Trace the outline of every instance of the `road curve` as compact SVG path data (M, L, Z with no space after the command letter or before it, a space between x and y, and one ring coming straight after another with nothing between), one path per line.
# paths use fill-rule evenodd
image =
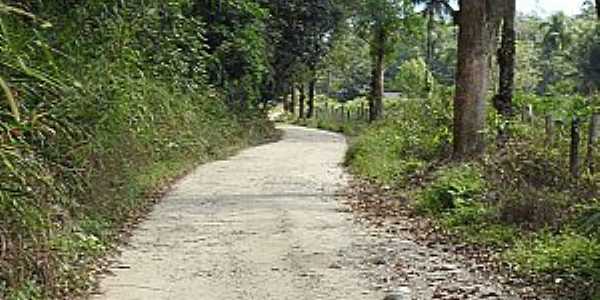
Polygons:
M220 300L243 299L303 300L358 299L383 299L383 293L373 290L359 264L347 261L352 255L353 246L365 235L336 201L335 194L346 186L347 179L340 165L346 149L345 139L341 135L310 129L282 125L285 135L281 141L245 150L232 158L203 165L190 175L179 182L134 233L130 244L122 249L121 255L111 269L111 273L100 280L99 293L90 298L99 300L168 299Z

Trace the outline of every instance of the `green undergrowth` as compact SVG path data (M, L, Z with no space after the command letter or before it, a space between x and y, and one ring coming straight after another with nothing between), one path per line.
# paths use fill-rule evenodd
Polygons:
M149 114L148 120L139 122L138 126L151 127L153 132L131 132L127 121L118 130L95 129L86 136L96 140L77 153L77 161L69 161L78 172L60 174L71 170L55 170L54 162L42 157L34 164L45 174L44 183L33 177L25 177L18 195L4 190L1 195L0 214L3 225L0 235L5 246L0 262L0 299L33 299L58 298L85 292L93 281L90 271L95 260L110 250L118 240L123 225L136 220L156 200L153 193L201 163L222 158L235 153L238 149L265 141L276 134L273 126L260 115L244 117L234 117L221 102L216 99L203 109L173 108L169 116L164 116L157 120L159 114ZM160 99L164 103L173 102L180 104L186 98L171 96ZM8 163L25 165L27 158L11 157ZM113 120L120 117L129 121L128 112L111 114ZM39 193L42 189L51 190L42 199ZM141 104L144 108L153 106L147 102ZM31 153L36 153L39 149L28 148Z
M157 199L160 189L198 164L225 157L246 146L266 141L277 133L263 111L249 105L244 108L230 104L232 99L222 90L209 84L205 70L210 57L204 50L203 24L196 19L182 17L190 1L89 1L71 4L48 1L30 4L36 16L21 13L9 14L0 9L0 78L9 88L0 95L0 299L12 300L39 299L71 299L87 291L93 282L92 271L95 261L112 249L128 224L142 216Z
M354 139L346 156L346 163L352 171L382 184L400 187L406 185L426 171L430 161L443 156L447 149L449 136L448 129L439 125L447 121L447 115L441 111L433 109L429 110L423 110L422 105L431 106L431 104L413 100L408 101L399 99L389 101L386 106L386 118L373 124L366 128Z
M525 276L549 276L554 279L548 283L564 282L589 287L572 299L597 299L600 289L600 235L598 230L600 223L600 182L599 177L586 173L576 181L569 174L567 157L569 141L566 130L558 130L554 143L549 148L544 137L543 126L517 123L513 125L513 138L503 149L495 147L493 132L488 133L490 146L485 156L476 161L467 163L453 162L449 157L450 134L447 124L451 124L449 104L434 98L429 100L415 101L397 101L386 104L386 118L363 129L353 138L346 159L346 164L353 173L377 183L395 188L412 199L412 206L417 213L428 217L457 240L491 249L508 265L513 266L514 271ZM490 112L490 123L496 122L495 116Z

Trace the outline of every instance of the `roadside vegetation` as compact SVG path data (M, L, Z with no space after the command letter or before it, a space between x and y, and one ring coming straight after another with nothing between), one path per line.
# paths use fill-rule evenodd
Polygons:
M597 167L600 157L597 150L599 129L598 103L597 16L592 3L587 3L582 13L573 17L560 14L544 17L522 15L514 16L513 36L500 26L500 40L514 38L513 58L502 57L508 42L499 43L495 63L490 71L492 78L486 93L478 97L485 102L482 116L470 110L476 102L463 106L452 97L463 97L454 90L456 66L460 62L451 15L435 8L435 29L428 28L425 21L420 32L434 31L433 37L427 34L397 41L384 77L386 88L399 93L383 99L383 116L373 118L373 86L368 84L373 73L367 71L353 81L344 76L329 78L327 87L335 86L334 91L318 97L316 117L296 119L298 124L340 132L348 136L351 144L345 163L354 174L397 192L409 201L410 210L415 214L431 219L435 227L456 242L473 245L490 253L502 268L572 299L598 299L600 295L600 180ZM340 42L325 61L323 76L347 73L348 52L355 53L353 65L369 65L369 44L364 43L364 52ZM357 33L349 32L342 40L354 40ZM479 122L478 129L466 128ZM428 51L431 42L436 49ZM512 60L512 73L507 75Z
M264 77L264 53L257 46L250 49L258 53L245 53L246 49L228 45L226 40L213 37L211 47L206 46L206 36L228 30L228 39L264 45L265 36L259 30L262 23L249 23L229 29L218 24L212 27L203 25L205 16L192 14L195 7L188 1L84 1L10 1L0 4L0 168L0 299L69 299L88 290L94 279L94 262L112 249L120 238L127 235L125 224L135 222L160 196L160 191L173 180L200 163L224 157L243 147L262 142L275 136L276 132L261 105L262 97L257 89ZM236 79L222 78L218 86L209 75L209 70L223 66L222 53L235 50L246 59L246 72L235 70ZM236 14L259 20L257 7L235 7Z
M49 299L72 298L85 293L93 282L94 261L106 254L126 232L127 224L140 218L164 186L199 163L226 156L237 149L272 138L276 131L266 115L272 107L281 103L283 120L345 133L352 140L346 163L355 174L402 193L415 213L426 216L454 238L494 250L511 271L555 285L557 290L575 286L573 299L597 299L600 295L600 203L599 190L600 88L600 0L586 2L579 15L519 16L515 0L461 0L459 7L446 0L304 0L273 1L245 0L153 0L25 1L9 0L0 2L0 299Z
M466 163L453 161L451 157L450 135L446 126L435 123L419 101L414 101L395 106L393 116L373 124L354 137L347 158L347 165L353 173L401 191L415 213L433 218L441 229L459 241L491 249L510 270L544 283L558 286L558 290L574 283L592 289L581 289L573 299L595 299L598 292L600 262L598 226L600 181L598 176L587 171L576 179L570 175L568 153L571 140L568 132L558 133L553 145L548 145L544 122L525 123L517 122L510 142L500 147L492 145L481 158ZM494 142L496 134L489 134L488 138ZM597 163L599 159L596 155L593 159Z

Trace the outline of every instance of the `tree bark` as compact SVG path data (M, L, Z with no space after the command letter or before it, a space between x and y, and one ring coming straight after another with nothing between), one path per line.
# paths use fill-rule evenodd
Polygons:
M305 88L304 84L300 84L299 87L300 94L299 101L299 117L300 119L304 119L305 117L305 98L306 100L305 93Z
M514 88L515 66L516 40L515 24L516 12L516 0L507 0L503 9L502 39L501 46L498 50L499 80L499 92L494 98L494 107L498 112L502 119L504 124L498 129L498 140L502 145L508 140L510 135L508 125L514 113L512 104Z
M316 82L316 78L313 77L310 81L309 84L308 107L307 118L312 118L314 114L314 110Z
M460 3L458 49L458 57L456 83L456 92L454 104L454 115L453 142L454 158L460 160L470 159L482 155L485 149L484 133L486 116L485 110L486 106L485 98L488 87L489 63L490 48L493 38L493 34L490 30L490 12L489 0L485 1L479 0L461 0Z
M598 20L600 20L600 0L595 0L595 6Z
M378 28L376 33L372 55L373 57L371 91L369 106L370 110L369 121L372 122L381 119L383 115L383 105L384 83L384 73L385 69L384 66L385 52L386 34L384 28Z

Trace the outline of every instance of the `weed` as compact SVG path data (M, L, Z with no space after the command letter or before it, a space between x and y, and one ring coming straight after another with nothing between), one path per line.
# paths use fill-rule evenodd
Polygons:
M505 258L513 262L517 265L517 269L523 272L532 271L540 273L553 273L561 275L575 274L586 277L593 278L597 281L600 280L600 243L596 240L594 240L571 231L567 231L558 235L545 232L538 234L534 239L522 241L516 244L515 248L505 254Z
M460 211L465 217L472 216L477 212L481 212L480 207L474 202L484 194L486 185L479 168L473 165L461 165L454 167L450 167L440 170L436 175L436 180L435 178L420 195L417 204L417 209L423 211L435 214L446 212L459 208L464 208Z

